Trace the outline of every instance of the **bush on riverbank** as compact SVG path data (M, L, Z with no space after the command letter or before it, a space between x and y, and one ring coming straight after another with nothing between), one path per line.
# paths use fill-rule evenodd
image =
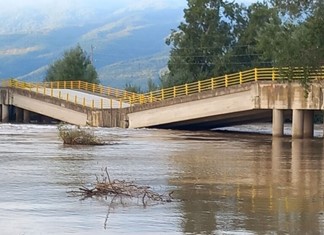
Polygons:
M88 129L84 129L78 126L59 125L58 128L59 132L59 136L63 141L64 144L73 145L102 145L106 144L105 142L96 136L95 135L92 131Z

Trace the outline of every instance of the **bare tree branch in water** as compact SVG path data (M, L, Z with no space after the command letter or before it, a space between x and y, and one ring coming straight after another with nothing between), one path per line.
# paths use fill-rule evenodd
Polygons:
M141 203L145 207L150 203L165 203L174 201L172 195L173 191L167 194L160 194L154 191L148 186L144 186L138 185L131 181L119 180L111 180L107 167L102 170L101 179L96 174L96 181L95 186L91 188L84 186L79 187L78 190L67 192L73 196L80 197L80 200L84 200L88 198L92 198L94 197L98 198L111 199L108 205L108 208L104 224L104 229L107 229L107 225L109 216L114 205L118 205L127 206L123 199L137 200L137 203ZM120 199L117 203L116 199Z
M79 187L78 190L69 192L72 196L76 196L81 197L81 200L94 197L111 197L114 199L118 196L122 198L135 199L141 200L142 206L147 206L149 202L159 202L163 203L168 202L172 202L173 198L172 195L173 191L167 194L160 194L154 191L148 186L143 186L135 184L133 181L117 180L118 179L111 180L107 167L104 170L104 174L101 175L101 179L96 175L96 180L95 187L91 188L83 186ZM110 201L113 202L114 200Z
M108 220L112 206L113 203L117 196L116 194L111 200L108 206L108 210L106 216L104 224L104 229L107 229Z

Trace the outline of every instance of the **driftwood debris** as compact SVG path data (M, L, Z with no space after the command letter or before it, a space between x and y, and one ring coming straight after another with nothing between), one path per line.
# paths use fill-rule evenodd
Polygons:
M172 197L172 192L168 193L167 195L158 193L153 191L149 186L143 186L135 184L134 182L122 180L111 180L107 167L103 170L105 174L102 175L102 179L99 179L96 175L96 181L95 186L91 188L83 186L78 189L79 190L69 192L74 196L78 196L83 199L95 197L111 197L113 202L115 198L120 197L118 198L140 199L139 201L145 206L150 202L159 202L163 203L168 202L172 202L173 198Z

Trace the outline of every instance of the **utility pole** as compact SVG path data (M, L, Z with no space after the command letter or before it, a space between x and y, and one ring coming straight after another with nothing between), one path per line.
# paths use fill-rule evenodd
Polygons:
M91 43L91 52L90 59L92 65L94 61L94 47Z

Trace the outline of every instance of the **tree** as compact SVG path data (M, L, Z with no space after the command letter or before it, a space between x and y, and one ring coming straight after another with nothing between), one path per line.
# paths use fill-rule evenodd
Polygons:
M141 92L141 87L137 85L134 85L130 83L126 83L124 89L125 90L129 92L136 93L141 93L142 91Z
M99 82L98 75L89 57L83 49L78 44L76 47L71 49L64 52L63 58L56 61L51 65L47 71L46 78L45 76L45 81L49 82L54 81L70 81L79 80L87 82L92 83L98 84Z
M223 74L231 69L228 66L225 55L229 52L231 47L235 44L237 37L235 29L243 23L239 22L245 18L241 17L242 10L242 6L235 3L231 3L223 0L188 0L188 8L184 10L184 15L185 21L178 26L178 30L172 30L171 34L166 41L167 44L172 46L170 57L168 64L169 73L164 75L161 80L163 85L171 86L200 80Z
M290 0L288 5L286 0L271 0L273 9L278 9L278 14L283 21L278 23L274 21L269 22L262 30L258 37L258 48L264 57L272 61L273 65L281 70L283 78L290 79L295 79L295 72L294 68L298 67L303 69L302 79L300 80L307 88L309 81L309 75L316 72L323 64L324 60L324 3L320 1Z
M240 14L245 19L240 21L244 23L239 27L237 27L237 43L233 47L228 55L228 62L231 66L232 70L228 72L236 72L257 67L272 67L272 60L267 57L264 57L257 47L258 43L257 36L266 25L272 22L276 24L280 24L280 19L275 9L271 8L264 2L258 2L252 4Z

